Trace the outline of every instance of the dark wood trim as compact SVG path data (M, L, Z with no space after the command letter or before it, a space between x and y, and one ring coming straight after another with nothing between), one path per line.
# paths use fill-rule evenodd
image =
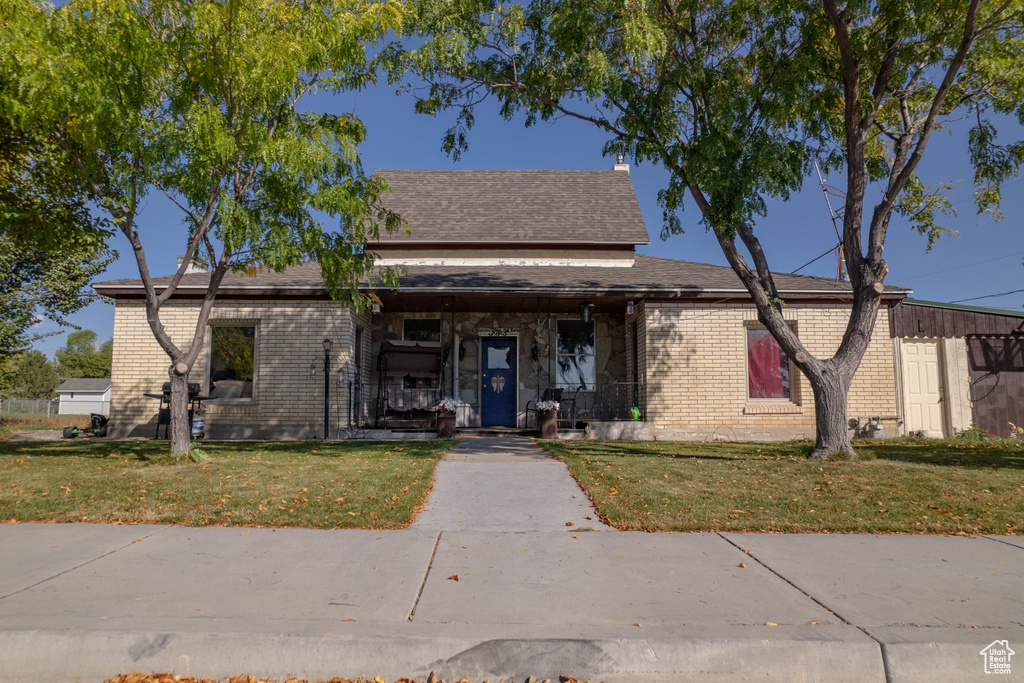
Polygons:
M1020 335L1024 334L1024 318L1012 315L1002 315L949 308L895 302L890 313L890 332L892 337L907 338L913 337L924 338L957 338L986 336L991 337L1000 337Z

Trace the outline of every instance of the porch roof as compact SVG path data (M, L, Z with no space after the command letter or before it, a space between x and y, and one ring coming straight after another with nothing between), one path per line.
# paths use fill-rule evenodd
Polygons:
M406 274L400 278L400 292L404 295L458 295L593 296L597 295L662 298L701 298L734 294L745 299L747 293L737 275L728 267L642 255L637 255L633 267L565 266L408 266ZM312 261L278 273L265 270L253 276L228 272L217 296L259 298L327 296L319 265ZM850 283L821 277L775 273L775 282L783 298L848 298L851 294ZM97 282L94 288L102 294L117 297L137 297L143 294L140 279ZM184 275L175 296L189 297L202 296L209 280L208 272ZM903 298L912 290L886 285L886 297ZM364 284L361 289L384 294L390 291L380 286ZM170 282L171 276L153 278L158 289Z

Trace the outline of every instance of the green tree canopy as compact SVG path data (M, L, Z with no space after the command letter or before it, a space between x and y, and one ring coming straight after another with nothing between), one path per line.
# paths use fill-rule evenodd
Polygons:
M75 0L56 9L15 0L1 0L7 18L0 68L11 88L2 105L13 126L55 143L62 160L74 167L80 182L131 246L145 290L147 316L151 330L169 358L172 389L171 449L176 453L188 451L186 377L201 350L208 319L222 279L227 271L250 272L263 267L279 270L312 258L319 260L330 292L338 298L364 304L356 284L371 273L373 258L363 247L381 224L392 230L401 219L379 208L376 199L387 188L380 180L364 176L357 150L367 131L357 116L304 110L298 105L310 93L342 93L360 89L375 79L365 56L365 46L400 28L404 8L395 0L366 3L347 0ZM148 228L142 209L151 193L161 193L181 209L184 260L167 287L158 292L152 283L144 245ZM171 340L161 323L160 312L193 261L209 267L210 281L191 340ZM20 4L28 8L15 12L6 6ZM337 223L325 227L324 216Z
M58 372L62 378L109 378L111 373L112 351L113 344L111 339L97 347L97 334L91 330L81 330L69 334L65 346L55 352Z
M111 262L104 252L88 245L70 246L60 249L35 246L30 239L18 238L0 231L0 357L22 350L46 335L31 331L41 316L68 327L67 317L81 309L98 297L87 285Z
M495 97L505 118L524 115L526 124L568 116L587 121L610 134L604 152L627 154L637 161L654 160L670 172L669 184L658 194L664 213L663 238L681 232L680 211L691 201L755 303L761 320L810 382L814 392L818 437L815 455L853 454L846 423L846 393L872 335L888 268L881 253L893 212L903 215L931 241L941 235L941 213L950 209L941 188L926 188L917 173L934 130L964 117L973 121L968 141L974 167L979 211L998 211L1000 182L1015 175L1024 154L1024 143L998 141L993 114L1010 114L1024 122L1024 4L1019 0L980 0L895 3L827 0L668 0L648 3L619 0L539 0L501 5L490 0L419 0L417 30L426 40L412 50L396 44L381 57L398 75L411 68L430 84L416 106L428 115L453 106L460 111L442 146L456 156L466 145L478 103ZM799 188L814 161L847 175L842 234L837 236L850 278L854 303L843 340L833 357L819 359L809 353L778 312L782 304L760 240L769 197L784 199Z
M61 383L55 364L51 361L41 352L34 350L19 354L13 359L15 363L11 385L7 393L11 396L21 398L50 399L56 397L55 390Z

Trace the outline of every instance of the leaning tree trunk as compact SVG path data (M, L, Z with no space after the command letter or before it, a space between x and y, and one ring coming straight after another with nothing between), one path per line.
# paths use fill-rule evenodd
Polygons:
M169 374L171 391L170 398L170 425L169 429L171 454L176 455L182 454L187 455L190 451L190 434L191 426L188 419L188 409L189 405L187 381L188 377L188 365L180 361L169 366Z
M852 382L853 374L836 367L837 363L833 359L814 364L818 367L810 368L805 373L811 385L814 396L816 419L816 444L809 457L821 459L829 459L837 455L856 460L857 455L852 446L847 418L848 391Z

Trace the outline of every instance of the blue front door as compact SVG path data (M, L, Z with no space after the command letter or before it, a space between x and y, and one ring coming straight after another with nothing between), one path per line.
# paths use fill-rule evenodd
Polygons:
M483 338L482 343L482 355L481 426L516 426L516 338Z

